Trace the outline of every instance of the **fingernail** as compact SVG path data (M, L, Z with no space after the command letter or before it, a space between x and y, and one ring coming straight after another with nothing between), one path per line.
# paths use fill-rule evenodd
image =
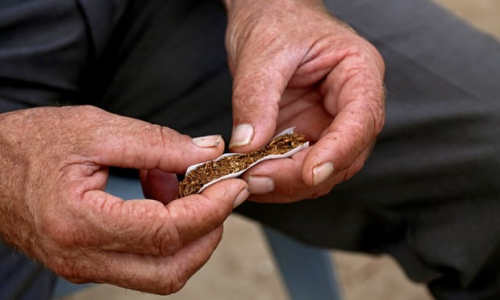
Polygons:
M249 124L241 124L239 125L233 129L232 137L229 146L230 148L235 147L248 145L252 141L254 134L254 129L253 125Z
M313 169L313 182L314 186L316 186L320 184L330 177L334 170L334 165L330 162L326 162L318 166Z
M204 148L213 148L218 146L222 141L222 137L219 135L210 135L208 136L198 137L192 139L193 143L199 147Z
M248 189L246 188L244 188L236 198L233 204L233 208L235 208L240 205L249 197L250 193Z
M261 176L249 176L248 180L249 190L251 194L262 194L269 193L273 191L274 191L275 186L274 185L274 181L272 178Z

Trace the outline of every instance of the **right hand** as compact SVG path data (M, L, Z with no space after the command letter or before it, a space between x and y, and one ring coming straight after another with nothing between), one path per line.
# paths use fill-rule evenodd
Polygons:
M51 108L46 107L0 114L0 226L0 235L4 241L44 264L58 274L73 282L103 282L150 293L167 294L175 292L207 261L221 239L222 224L234 207L249 195L244 181L237 179L225 180L207 189L203 193L171 201L166 205L158 201L142 199L125 201L104 192L110 166L177 173L183 173L189 165L214 158L221 154L224 147L222 139L216 136L205 139L192 139L167 128L112 114L93 107L73 107Z

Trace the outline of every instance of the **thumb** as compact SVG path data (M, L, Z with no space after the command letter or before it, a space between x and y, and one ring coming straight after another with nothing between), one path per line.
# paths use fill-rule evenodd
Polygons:
M93 145L93 151L96 162L101 165L148 170L155 169L172 173L183 173L191 165L204 161L210 160L222 154L224 147L224 142L221 136L216 135L194 138L179 133L169 128L156 125L130 118L114 115L108 113L108 123L94 132Z
M234 73L232 107L233 111L233 128L232 135L229 146L232 151L239 152L246 152L263 146L272 138L275 133L280 101L283 93L292 75L296 68L295 64L286 62L286 56L274 51L267 51L263 55L262 51L253 51L249 50L240 55L238 60L234 62Z

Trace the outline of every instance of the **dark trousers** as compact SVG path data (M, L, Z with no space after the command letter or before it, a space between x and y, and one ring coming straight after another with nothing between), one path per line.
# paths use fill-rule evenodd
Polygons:
M386 126L363 170L323 198L290 204L260 204L248 202L239 208L238 212L282 231L304 242L340 249L373 253L388 253L394 256L413 280L426 283L437 299L500 299L500 90L500 45L497 40L474 29L429 1L370 0L326 0L333 12L373 43L383 55L387 66L386 84L388 92ZM165 125L192 136L220 133L228 140L231 129L231 79L227 66L223 41L226 23L223 9L218 0L204 1L116 1L111 4L103 1L44 0L40 1L13 1L0 5L0 111L43 105L93 104L113 112ZM31 26L19 20L32 19ZM6 287L0 287L0 299L2 294ZM5 254L0 263L10 258Z

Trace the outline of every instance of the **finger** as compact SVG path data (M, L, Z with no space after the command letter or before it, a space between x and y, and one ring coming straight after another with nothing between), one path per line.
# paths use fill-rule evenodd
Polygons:
M274 46L268 49L256 51L258 49L246 49L240 55L235 68L233 86L233 131L229 146L232 151L239 152L246 152L263 146L271 139L275 131L281 96L299 63L299 59L283 53Z
M304 103L296 102L291 105L286 106L282 105L278 119L278 125L276 132L281 132L285 129L295 127L295 132L305 135L307 140L312 144L319 140L324 129L328 127L333 121L333 117L322 107L323 97L321 96L321 98L312 102L308 102Z
M290 158L286 159L270 160L256 166L247 172L242 178L249 183L250 199L256 202L288 203L307 199L313 199L330 192L339 181L326 181L320 185L313 187L308 185L302 180L301 171L302 163L307 151L302 151Z
M222 234L222 226L192 242L170 256L154 256L112 252L101 252L88 258L93 261L80 260L72 261L74 267L60 274L74 282L94 282L107 283L139 291L164 295L172 294L180 290L191 276L196 272L206 263L221 240ZM96 270L96 265L101 266Z
M142 186L143 191L146 198L160 201L165 204L166 204L176 199L179 194L179 182L176 174L164 172L155 168L154 170L142 170L140 174Z
M125 201L100 191L89 191L85 193L82 203L86 206L86 210L81 210L83 215L78 217L78 230L82 229L83 233L77 233L76 238L82 238L84 242L97 246L101 249L112 251L157 255L168 255L175 252L190 242L221 226L232 211L233 207L239 204L248 197L247 184L239 179L231 179L222 181L206 189L203 193L181 198L164 205L158 201L148 200L133 200Z
M304 187L309 188L302 180L301 175L301 170L302 160L306 151L302 151L289 158L269 160L256 165L246 172L241 178L249 184L249 190L252 196L259 195L268 194L289 196L294 195L301 196Z
M294 202L306 199L315 199L331 192L338 184L349 179L363 167L364 163L371 152L371 146L364 150L362 154L356 159L350 167L341 172L335 174L317 186L312 186L308 185L302 180L301 171L303 160L310 148L302 151L293 156L292 158L266 161L254 167L244 174L242 177L248 184L251 195L250 200L254 202L277 203L287 203Z
M366 162L372 151L374 144L371 144L359 155L349 167L344 170L344 174L342 177L342 181L345 181L351 178L361 170Z
M351 166L355 159L361 155L366 148L373 144L378 134L382 129L384 121L384 102L385 94L381 77L378 69L367 61L355 57L354 62L346 58L333 73L326 80L323 88L327 89L325 100L325 107L332 115L336 115L331 125L324 131L323 135L310 151L305 159L302 174L304 181L310 185L318 185L333 174L338 173Z
M157 168L167 172L178 173L184 172L188 166L217 157L223 152L224 144L222 136L216 135L194 138L179 133L169 128L156 125L130 118L115 115L99 110L94 112L100 119L107 120L98 129L89 133L95 162L99 164L126 168L145 169L153 169Z

